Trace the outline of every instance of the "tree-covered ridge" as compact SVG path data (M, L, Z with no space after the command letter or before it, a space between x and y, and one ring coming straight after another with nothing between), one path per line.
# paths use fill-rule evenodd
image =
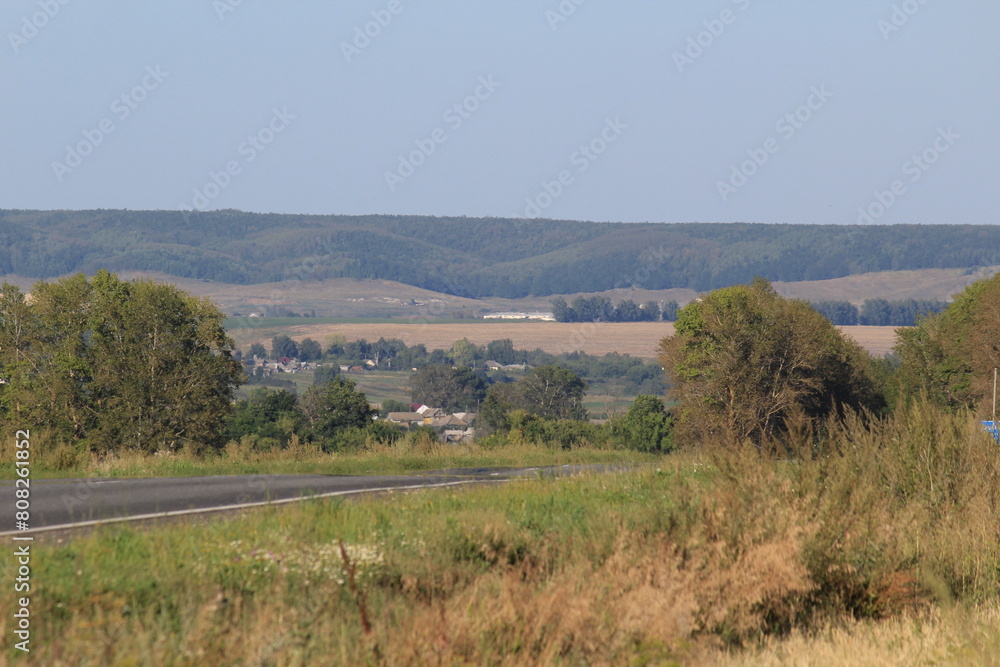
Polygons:
M181 277L245 284L291 279L318 280L341 277L385 279L460 296L513 298L577 292L597 292L634 285L649 289L687 288L703 291L745 282L757 275L772 281L822 280L875 271L980 267L1000 264L1000 227L965 225L856 226L727 223L629 224L562 221L374 215L340 216L255 214L231 210L203 212L94 210L90 211L0 211L0 273L45 279L78 271L93 273L100 269L159 271Z

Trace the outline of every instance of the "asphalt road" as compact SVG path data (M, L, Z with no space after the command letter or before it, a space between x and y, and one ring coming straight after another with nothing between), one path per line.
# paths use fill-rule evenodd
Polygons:
M29 531L19 530L15 523L15 481L4 481L0 485L0 535L28 535L110 522L146 520L240 509L245 507L298 501L305 497L329 497L501 481L541 475L566 475L624 469L623 466L594 465L532 468L495 468L455 469L405 475L340 476L322 475L259 475L118 479L92 478L30 481Z

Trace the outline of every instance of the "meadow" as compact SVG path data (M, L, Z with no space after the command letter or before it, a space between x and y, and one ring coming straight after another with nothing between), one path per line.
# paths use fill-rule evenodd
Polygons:
M35 544L32 563L33 662L39 664L359 664L995 664L1000 645L996 622L1000 597L1000 538L995 527L1000 500L1000 464L994 443L965 415L947 415L919 402L877 423L854 418L820 438L805 427L794 431L785 449L768 452L732 443L667 457L633 471L344 500L312 500L294 506L268 507L205 523L101 528L81 537ZM12 617L13 596L0 596L0 625ZM16 658L7 638L6 658ZM3 559L5 576L13 559Z

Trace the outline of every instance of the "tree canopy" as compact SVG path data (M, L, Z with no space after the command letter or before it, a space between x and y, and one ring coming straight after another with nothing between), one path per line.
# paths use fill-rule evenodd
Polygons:
M939 405L950 408L975 408L992 394L992 370L1000 365L1000 275L971 284L942 313L924 318L916 328L897 330L898 343L895 349L901 360L899 373L903 388L912 391L926 391L930 399Z
M313 436L318 439L334 437L340 429L352 427L362 429L368 427L377 412L369 403L365 394L356 390L354 381L338 376L325 385L309 387L304 393L300 402L300 409Z
M420 368L410 379L411 397L414 402L441 408L446 411L461 410L476 411L480 402L486 397L487 381L468 367L453 367L441 364L430 364Z
M583 404L583 397L586 391L586 384L574 371L556 366L540 366L516 382L495 384L490 387L480 413L484 423L489 429L507 428L510 414L514 411L522 411L541 418L560 420L585 420L588 414Z
M219 444L236 385L244 379L240 365L231 355L233 346L223 327L223 314L208 300L196 299L171 286L146 280L126 282L103 270L90 280L81 274L52 283L36 283L29 299L15 287L5 284L0 289L0 374L7 382L0 386L0 405L4 418L47 431L51 439L94 450L127 449L147 451L175 450L187 445Z
M845 338L830 322L804 302L781 298L767 281L758 278L750 284L719 289L679 310L674 336L660 341L660 359L673 385L668 396L680 402L678 433L701 440L728 436L759 443L783 433L794 414L818 421L847 408L875 410L883 407L869 356L854 342Z

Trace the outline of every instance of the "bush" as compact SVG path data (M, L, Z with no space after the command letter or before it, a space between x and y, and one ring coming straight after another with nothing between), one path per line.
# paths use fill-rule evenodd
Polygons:
M611 419L609 425L612 436L621 446L646 452L666 453L673 450L673 419L669 417L661 400L653 396L639 395L625 415Z

